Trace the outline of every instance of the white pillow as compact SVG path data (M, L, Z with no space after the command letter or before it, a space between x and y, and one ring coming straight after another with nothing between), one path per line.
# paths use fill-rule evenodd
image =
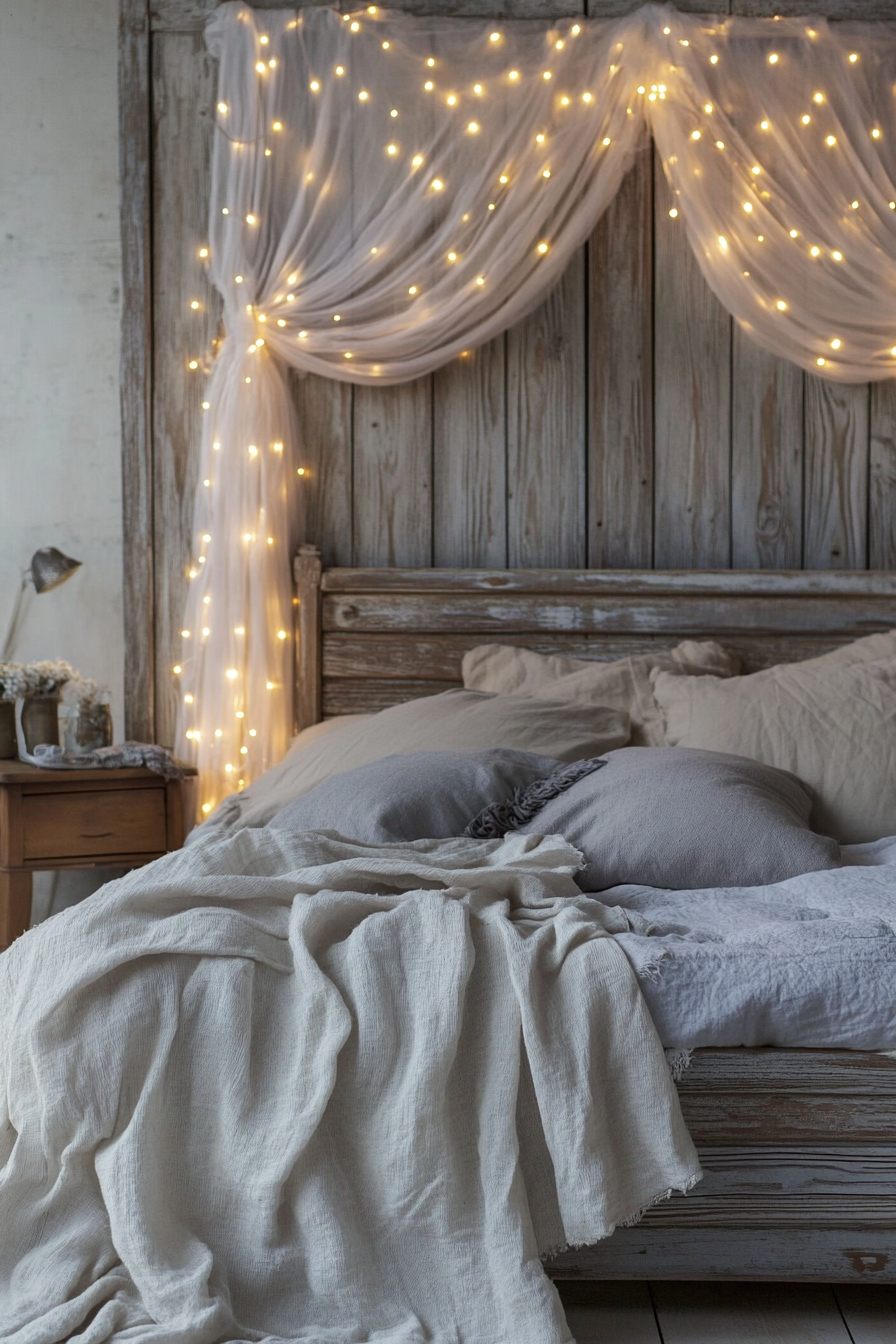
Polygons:
M462 665L465 688L500 694L528 695L609 707L629 714L631 722L631 744L641 746L666 746L662 717L650 683L650 673L657 669L695 675L735 676L740 670L740 659L713 641L701 642L686 640L673 649L647 653L607 662L581 660L542 654L524 648L494 644L476 646L465 654Z
M710 677L682 677L660 672L654 676L654 692L665 716L669 744L746 756L795 774L814 789L817 798L811 816L812 828L847 844L896 835L896 658L850 662L826 656L801 663L778 665L754 674L726 680Z
M264 826L288 802L335 775L388 756L419 751L482 751L491 748L507 748L570 761L598 755L626 744L629 737L629 715L611 709L532 697L488 695L462 689L399 704L310 741L301 734L280 764L265 773L239 795L239 826Z

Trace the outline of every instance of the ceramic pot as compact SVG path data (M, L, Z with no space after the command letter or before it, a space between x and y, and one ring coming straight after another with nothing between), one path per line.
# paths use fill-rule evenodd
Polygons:
M21 720L26 748L29 754L33 754L35 746L42 744L59 745L58 704L58 697L26 699L22 705Z
M13 701L0 701L0 759L8 759L17 757L17 746L15 722L15 706Z

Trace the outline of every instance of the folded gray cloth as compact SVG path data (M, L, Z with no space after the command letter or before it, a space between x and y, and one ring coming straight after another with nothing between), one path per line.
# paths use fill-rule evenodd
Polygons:
M82 753L66 752L58 745L38 744L28 760L42 768L57 769L72 769L145 767L169 780L183 777L184 772L167 749L155 744L127 741L122 743Z

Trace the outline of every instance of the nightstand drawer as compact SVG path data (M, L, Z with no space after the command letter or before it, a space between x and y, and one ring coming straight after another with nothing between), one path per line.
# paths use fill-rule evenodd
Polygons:
M23 856L25 862L44 859L160 853L167 849L165 790L161 788L129 789L26 795L22 798Z

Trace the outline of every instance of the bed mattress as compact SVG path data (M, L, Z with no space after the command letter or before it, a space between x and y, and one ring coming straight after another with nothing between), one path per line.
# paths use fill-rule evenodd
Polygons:
M665 1047L762 1046L896 1050L896 837L844 848L845 867L798 877L775 885L674 891L630 885L616 887L595 897L605 904L621 906L628 912L632 930L617 936L632 965Z

